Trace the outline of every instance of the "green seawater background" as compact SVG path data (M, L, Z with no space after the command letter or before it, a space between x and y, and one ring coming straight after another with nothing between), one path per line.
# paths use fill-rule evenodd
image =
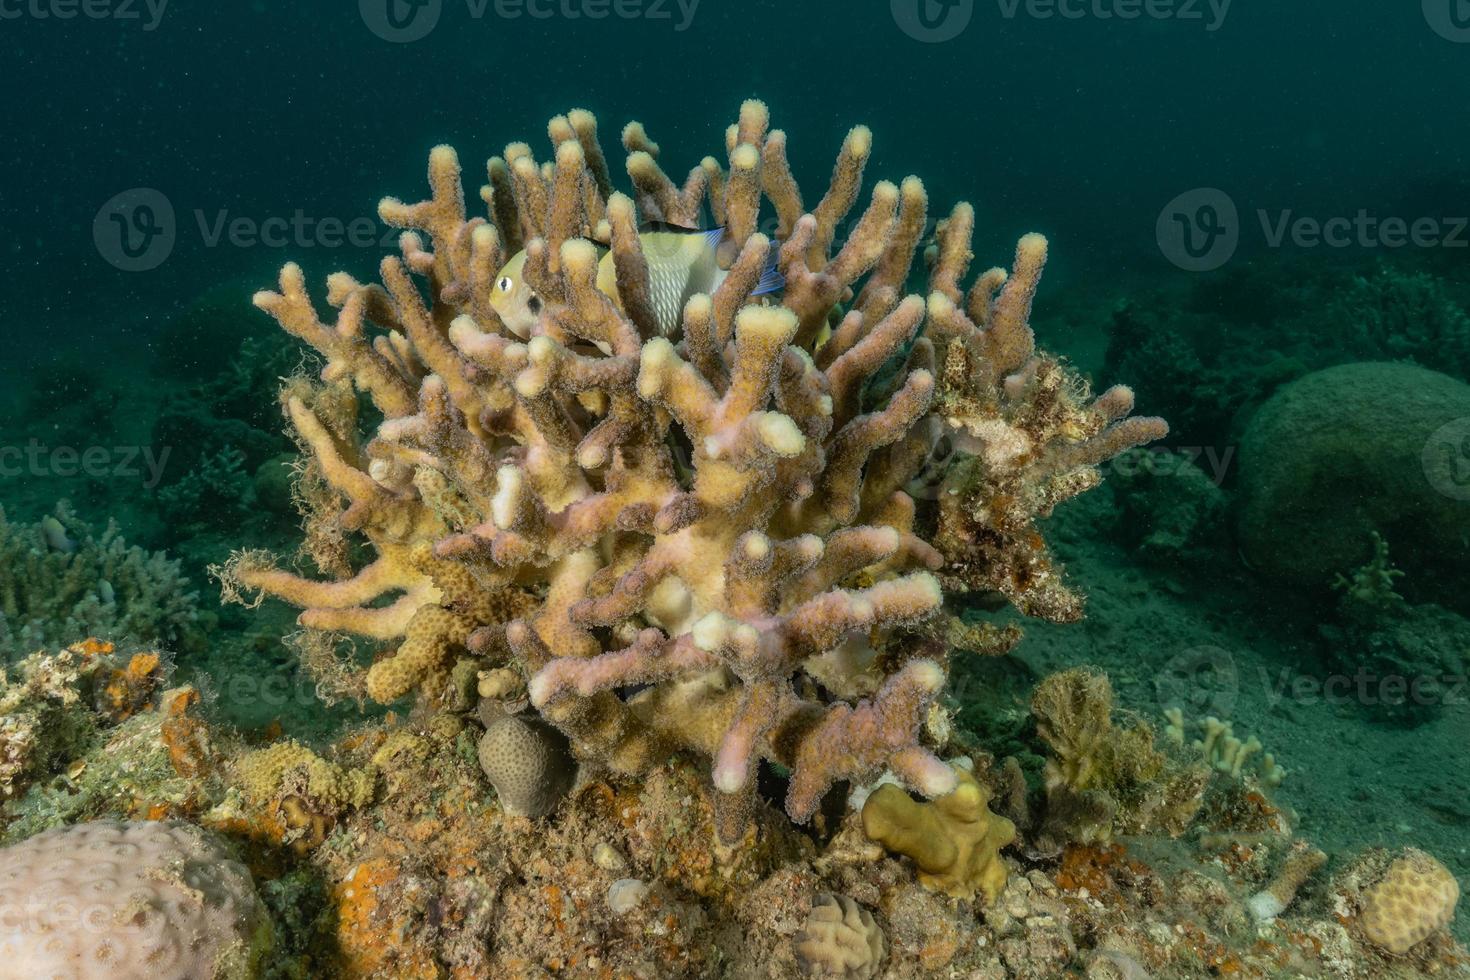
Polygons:
M766 99L812 205L847 129L862 122L876 135L867 180L923 176L936 218L964 199L977 209L976 265L1007 264L1019 234L1044 231L1053 249L1035 320L1040 339L1097 382L1135 384L1141 411L1172 417L1166 456L1201 471L1217 494L1174 494L1166 482L1120 478L1061 510L1046 528L1074 583L1090 593L1089 620L1069 627L1034 624L1013 656L956 669L958 717L998 751L1034 751L1025 711L1030 688L1048 670L1090 662L1110 672L1124 707L1156 720L1166 701L1159 679L1205 662L1228 696L1194 706L1227 708L1239 732L1257 734L1291 772L1281 798L1299 812L1304 833L1333 851L1366 844L1426 846L1463 877L1470 869L1470 690L1421 715L1387 715L1361 696L1294 698L1290 681L1338 675L1372 658L1336 634L1337 594L1279 588L1237 556L1238 443L1254 409L1281 385L1315 368L1356 360L1406 359L1465 380L1470 340L1470 209L1470 7L1464 0L1305 2L978 2L581 2L397 4L406 38L390 39L379 0L138 4L0 0L0 230L0 448L59 447L169 451L157 486L139 476L71 476L51 464L0 471L0 504L12 520L36 521L64 498L95 527L115 518L129 540L179 557L211 615L206 649L177 656L184 675L209 678L224 716L249 729L279 720L291 731L320 734L355 714L318 705L282 643L290 610L221 608L204 568L240 546L289 551L299 535L277 478L286 442L272 398L276 379L301 363L298 349L248 303L288 259L301 262L314 285L337 268L369 280L394 240L379 225L362 246L335 244L325 222L374 222L380 196L421 197L427 149L440 142L459 148L472 199L484 159L523 139L546 157L545 120L575 106L596 111L614 164L619 128L636 118L663 147L662 165L676 176L723 147L723 132L746 97ZM1416 545L1443 554L1390 553L1395 562L1438 570L1399 583L1409 602L1445 609L1444 639L1465 674L1465 538ZM108 202L140 188L174 210L165 257L144 271L128 271ZM1236 208L1237 249L1214 268L1191 272L1160 227L1202 218L1215 188ZM1278 223L1348 219L1347 246L1271 240ZM1434 222L1433 243L1385 244L1386 218ZM231 697L236 679L277 678L278 695ZM1194 515L1181 542L1156 542L1180 507ZM257 242L248 231L273 221L288 228L283 241ZM178 488L215 473L216 495Z

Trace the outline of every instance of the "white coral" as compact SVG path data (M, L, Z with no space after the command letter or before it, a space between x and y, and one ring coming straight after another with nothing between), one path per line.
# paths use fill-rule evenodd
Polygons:
M866 980L877 975L885 951L884 934L869 911L848 896L824 893L816 896L807 920L795 941L797 956L808 975L843 978L847 980Z
M186 824L102 821L52 830L0 851L0 958L6 976L77 980L147 976L151 980L234 980L254 976L270 928L248 871L202 830Z

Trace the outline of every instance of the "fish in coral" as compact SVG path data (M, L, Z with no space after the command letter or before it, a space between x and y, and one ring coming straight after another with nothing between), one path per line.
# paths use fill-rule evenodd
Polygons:
M726 230L695 231L667 226L640 232L639 238L647 263L653 308L661 336L671 336L677 333L685 304L695 295L714 293L729 273L717 263L718 250ZM524 277L525 251L520 251L500 270L489 301L507 328L523 339L530 336L545 303ZM616 271L610 249L602 248L597 270L597 288L621 306ZM780 290L785 283L776 267L778 251L772 248L765 271L751 296L769 295Z

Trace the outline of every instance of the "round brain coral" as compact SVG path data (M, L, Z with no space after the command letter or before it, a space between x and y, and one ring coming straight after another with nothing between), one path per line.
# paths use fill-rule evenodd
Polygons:
M102 821L53 830L0 850L0 957L6 976L43 980L146 977L150 980L238 980L255 976L259 960L269 943L269 924L248 871L205 831L180 823Z
M1445 866L1427 853L1409 847L1389 868L1384 878L1366 894L1361 920L1364 935L1375 944L1397 955L1402 955L1447 925L1453 919L1460 892L1457 880Z
M574 785L577 769L568 741L562 733L540 718L506 715L490 723L478 746L478 757L483 770L495 788L507 813L535 818L549 814Z

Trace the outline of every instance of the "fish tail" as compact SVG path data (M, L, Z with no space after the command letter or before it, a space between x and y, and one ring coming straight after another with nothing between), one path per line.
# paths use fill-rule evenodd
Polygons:
M768 295L782 290L785 286L785 279L779 269L779 244L773 241L770 246L765 266L761 277L752 293L753 296Z

